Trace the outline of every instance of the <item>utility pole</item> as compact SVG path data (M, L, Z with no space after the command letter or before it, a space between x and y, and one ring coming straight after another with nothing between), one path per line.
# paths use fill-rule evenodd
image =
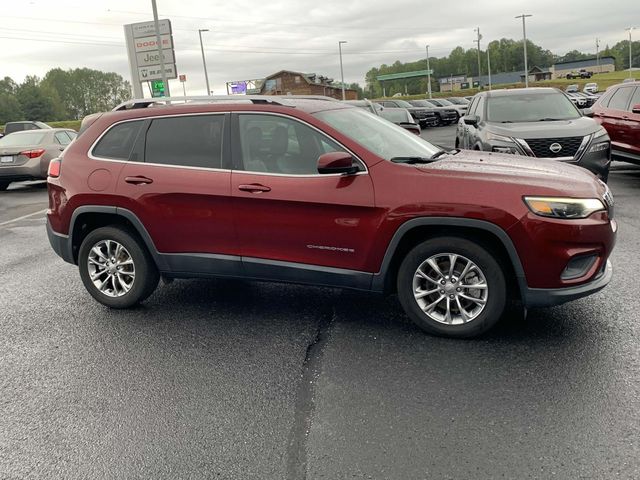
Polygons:
M528 87L528 73L527 50L527 40L526 35L525 18L533 16L530 14L523 14L514 18L522 18L523 34L524 59L525 75L525 87L529 88Z
M626 29L629 33L629 78L633 77L632 76L632 31L633 31L635 27L629 27Z
M158 17L157 9L156 0L151 0L154 20L154 26L156 34L156 40L157 48L159 56L161 69L161 77L164 85L165 93L165 97L170 97L170 93L169 86L166 73L160 33Z
M596 48L597 66L597 73L600 73L599 53L599 40L600 39L596 38Z
M426 49L427 73L427 80L428 94L429 98L432 98L431 81L431 76L429 56L429 45L426 45Z
M490 56L489 43L487 46L487 58L488 74L488 78L489 90L493 89L492 88L491 71Z
M342 101L346 100L345 91L344 80L343 67L342 56L341 45L348 43L345 41L339 41L339 48L340 66L341 76L342 96Z
M210 85L209 82L206 62L202 38L202 32L207 32L210 30L206 29L199 29L198 31L199 35L201 50L203 64L206 84L207 91L206 95L208 96L211 95Z
M481 75L481 69L480 48L480 41L482 38L479 27L478 27L473 31L477 32L477 38L475 41L477 44L478 65L478 79Z

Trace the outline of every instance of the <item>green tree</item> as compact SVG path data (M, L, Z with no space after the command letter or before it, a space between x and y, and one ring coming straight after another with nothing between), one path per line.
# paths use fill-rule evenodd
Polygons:
M16 97L25 119L30 120L51 121L56 119L56 114L54 102L51 98L47 97L40 87L40 81L38 77L34 76L27 76L22 84L17 88Z
M0 126L2 126L6 123L12 121L17 121L23 119L23 115L21 107L15 95L9 95L4 93L0 93Z

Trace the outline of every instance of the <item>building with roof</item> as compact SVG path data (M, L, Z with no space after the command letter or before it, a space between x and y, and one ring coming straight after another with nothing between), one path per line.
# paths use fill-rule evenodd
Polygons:
M286 70L282 70L266 77L259 88L259 92L254 92L264 95L322 95L338 99L342 99L342 89L341 84L336 84L333 79L313 73L309 74ZM345 96L347 100L356 100L358 97L357 91L349 88L345 88Z
M565 78L568 72L569 73L579 72L581 69L595 73L603 73L615 71L615 58L611 56L599 57L595 57L578 61L558 62L551 67L553 78Z

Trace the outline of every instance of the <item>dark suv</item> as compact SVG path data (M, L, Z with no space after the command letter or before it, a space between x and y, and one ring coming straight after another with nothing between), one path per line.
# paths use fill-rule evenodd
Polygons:
M612 157L617 160L622 160L640 165L640 82L630 82L615 85L607 89L606 93L593 105L592 112L594 119L604 127L611 138L612 146Z
M439 120L437 115L432 109L417 107L408 102L403 100L394 99L392 100L385 100L377 101L378 104L386 108L404 108L409 111L416 122L423 128L431 126L435 126L439 124Z
M603 289L613 275L609 257L614 246L617 227L613 215L613 200L607 186L585 170L558 162L479 152L445 152L391 123L357 108L329 99L246 96L243 102L212 97L194 98L183 104L160 105L151 100L132 101L111 112L92 116L84 120L79 136L50 167L47 230L52 248L67 262L78 265L84 286L97 301L114 308L128 308L150 297L161 277L235 277L396 293L408 315L427 332L464 338L484 332L498 321L510 297L530 306L556 305Z
M456 136L456 147L460 148L547 158L572 164L586 168L606 182L608 178L611 156L611 143L607 131L590 118L583 116L563 92L554 88L529 88L527 89L497 90L477 94L472 101L465 116L459 121Z

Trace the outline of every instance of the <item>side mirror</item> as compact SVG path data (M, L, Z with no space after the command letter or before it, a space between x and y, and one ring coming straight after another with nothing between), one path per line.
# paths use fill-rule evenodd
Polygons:
M586 117L593 117L594 113L592 109L590 108L583 108L585 109L580 109L581 114Z
M420 135L421 131L421 129L419 125L415 123L406 122L402 122L398 125L400 126L404 129L408 131L417 135Z
M466 125L477 126L479 121L479 117L476 115L468 115L470 116L465 116L464 115L463 120Z
M639 114L640 114L640 104L637 104L632 107L632 113Z
M352 174L359 171L359 167L354 164L351 154L344 152L332 152L321 155L318 159L317 164L317 169L320 174Z

